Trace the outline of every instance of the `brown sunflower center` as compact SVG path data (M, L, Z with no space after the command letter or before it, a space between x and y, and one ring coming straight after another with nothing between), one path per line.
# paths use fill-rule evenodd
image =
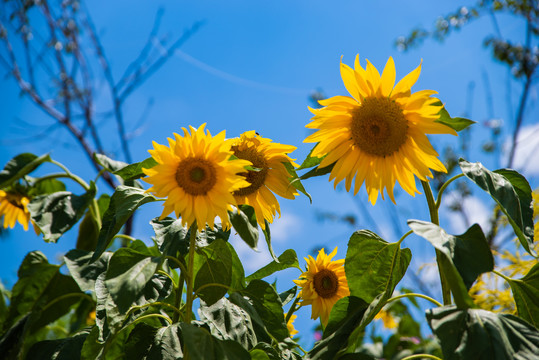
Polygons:
M396 151L406 142L408 125L401 107L393 101L387 98L380 98L372 97L364 100L360 107L356 108L352 113L352 122L351 129L353 142L362 150L372 155L383 157L391 155Z
M252 167L257 169L256 171L252 170L249 170L245 173L241 173L251 185L247 187L236 190L233 194L237 196L247 196L257 191L264 183L269 170L267 162L264 156L258 152L254 147L250 147L240 150L237 146L233 146L232 149L237 158L251 161Z
M20 209L24 210L24 206L22 203L22 201L23 197L19 195L15 194L6 193L6 200L12 205Z
M195 196L204 195L212 189L217 180L215 167L211 162L205 159L197 157L191 157L182 160L179 164L176 173L176 180L179 186L188 194Z
M325 298L330 298L336 294L338 290L339 284L338 278L336 274L332 271L327 269L322 269L314 275L313 284L315 290L320 297Z

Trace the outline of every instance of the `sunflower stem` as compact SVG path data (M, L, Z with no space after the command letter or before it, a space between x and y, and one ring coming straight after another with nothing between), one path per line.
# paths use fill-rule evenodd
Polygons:
M435 202L437 211L441 205L441 202L443 193L450 184L454 181L464 176L464 174L460 173L462 174L458 174L449 179L443 184L438 192L436 203Z
M431 222L435 224L435 225L439 225L439 218L438 211L431 188L429 182L425 181L421 181L422 185L428 205L430 214ZM436 249L436 257L440 278L442 291L443 303L445 305L451 305L451 292L446 278L444 273L442 269L441 262L442 253Z
M194 260L196 241L197 226L196 221L191 225L190 232L190 239L188 265L186 277L187 286L186 297L186 311L185 322L189 324L192 319L192 306L194 298L193 283L193 278Z
M426 359L442 360L442 359L436 356L428 354L413 354L415 355L411 355L404 358L401 360L423 359L428 358Z
M398 300L402 298L411 297L417 297L425 299L435 304L439 307L442 307L443 305L434 299L428 296L422 294L414 293L409 293L405 294L402 294L391 298L385 303L387 303Z
M176 295L175 304L176 308L180 308L183 292L184 282L185 278L184 273L180 271L180 275L179 279L178 286L176 289ZM179 316L181 312L179 313L175 313L174 315L173 322L175 323L179 321Z
M296 305L297 305L300 299L300 296L297 296L295 299L288 312L286 315L285 322L287 325L294 312L299 309L299 306L296 310Z

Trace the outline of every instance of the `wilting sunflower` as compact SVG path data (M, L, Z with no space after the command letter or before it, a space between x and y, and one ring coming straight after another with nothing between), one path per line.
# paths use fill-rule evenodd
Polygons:
M311 319L317 319L319 316L323 325L326 326L333 305L340 299L350 294L344 268L344 259L333 261L331 260L337 251L337 246L330 255L326 255L323 248L320 250L316 260L311 256L305 259L307 263L307 270L301 275L299 280L293 281L302 288L299 295L302 299L301 305L312 305Z
M30 221L30 214L27 208L29 202L28 198L20 194L12 192L7 192L3 190L0 190L0 217L3 217L3 227L6 228L8 227L13 228L17 221L23 226L25 231L28 230L28 225Z
M435 122L442 105L433 105L439 100L430 96L437 93L432 90L424 90L412 93L411 88L417 80L421 69L421 64L395 85L395 68L393 58L389 58L381 76L375 67L367 60L366 70L362 68L357 55L354 70L341 62L340 69L345 87L352 96L337 96L318 102L325 107L318 109L309 109L315 115L306 127L319 130L306 138L304 142L318 143L313 151L312 156L319 157L327 156L321 161L320 168L335 163L330 176L330 182L333 178L335 186L345 178L345 188L350 192L352 181L355 176L354 195L358 192L364 181L370 202L374 205L380 192L384 199L384 188L394 203L393 189L396 181L413 197L417 191L414 175L423 181L432 176L430 169L442 172L447 172L425 134L457 134L454 130L445 125Z
M291 337L292 337L299 332L294 328L294 327L293 323L297 317L297 315L293 314L287 323L287 328ZM286 319L287 313L284 314L284 315Z
M237 158L248 160L253 164L254 170L250 170L245 173L249 185L233 192L237 205L246 204L254 208L258 224L265 230L265 219L271 224L276 214L280 214L280 206L273 193L288 199L293 199L298 193L290 183L288 171L283 163L288 163L297 166L287 154L295 150L294 146L273 143L271 139L261 137L254 131L247 131L232 144L232 151Z
M220 216L223 228L229 229L230 225L229 217L227 211L232 209L231 205L236 205L232 192L238 189L249 185L244 176L238 174L245 171L245 167L252 165L249 161L237 159L230 160L231 153L229 140L225 140L225 130L212 138L210 132L204 133L204 124L197 129L190 126L191 133L183 127L184 136L174 134L175 140L168 138L169 146L161 145L153 142L154 149L148 151L158 164L152 168L142 170L148 177L143 180L153 185L148 191L153 193L160 197L166 197L163 213L159 218L163 218L172 212L182 219L182 225L191 226L196 220L198 230L204 229L207 223L213 229L215 216Z

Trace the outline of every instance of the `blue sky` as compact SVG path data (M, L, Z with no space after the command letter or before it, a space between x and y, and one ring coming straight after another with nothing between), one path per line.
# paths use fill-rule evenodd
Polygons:
M229 138L251 129L278 142L298 146L292 156L302 162L311 146L301 142L307 134L305 127L311 117L308 97L313 90L322 89L327 96L346 95L339 73L339 59L350 65L358 52L363 65L367 57L381 72L389 56L394 56L399 80L423 61L422 73L413 90L434 89L453 116L465 115L479 123L472 130L473 146L471 161L483 161L487 167L494 167L497 161L477 151L490 132L483 124L490 116L485 95L489 88L492 94L494 117L503 119L508 132L511 128L521 85L513 82L508 86L508 73L505 67L492 61L488 50L482 46L483 39L494 31L488 16L469 24L442 43L427 39L423 46L405 53L397 51L393 41L418 26L431 28L437 16L456 10L454 1L262 1L99 1L87 2L117 80L143 46L159 7L165 10L160 33L177 36L197 21L205 21L203 25L162 68L129 98L123 107L128 131L136 135L129 144L135 161L146 159L152 140L162 144L183 126L207 124L207 128L214 134L226 129ZM304 184L314 199L312 206L304 195L293 201L281 200L283 216L272 225L276 253L294 248L300 259L319 246L339 247L338 257L344 257L348 239L353 231L363 228L375 229L368 218L360 217L357 227L316 220L316 211L361 215L358 206L367 208L382 235L389 241L394 241L392 214L399 213L401 229L406 232L406 218L428 219L424 197L419 195L414 199L401 192L397 199L399 207L380 199L375 207L367 203L363 188L356 199L343 191L333 191L333 185L324 177L309 180ZM3 132L0 136L0 163L4 164L20 152L51 153L53 157L84 178L89 179L95 176L82 152L65 131L56 131L41 141L34 139L20 141L53 122L27 99L21 97L13 80L2 76L0 83ZM16 280L16 271L25 254L31 250L40 249L54 262L75 245L76 231L72 230L56 244L49 244L17 227L0 244L0 279L10 288ZM259 254L245 248L238 240L233 240L249 274L270 258L262 240ZM147 241L152 234L148 221L161 213L159 205L148 205L137 219L135 235ZM433 253L422 239L412 237L404 243L414 250L414 266L432 260ZM537 93L534 87L524 126L529 140L537 138ZM112 120L98 128L113 156L123 161ZM523 37L523 24L507 15L499 18L502 35L519 40ZM538 170L522 151L515 163L536 187ZM471 213L482 222L488 214L488 203L476 200ZM105 83L98 83L96 108L108 108ZM302 309L297 327L304 332L312 329L314 322L307 321L309 309ZM282 289L292 286L290 280L298 276L297 270L288 270L278 280ZM437 150L458 140L449 136L432 138ZM462 231L455 222L445 221L451 231ZM150 100L152 105L144 121L139 121ZM469 86L473 81L474 89L471 108ZM53 167L45 167L42 172L53 171ZM104 184L100 184L101 191L109 191ZM21 119L36 126L22 125ZM404 278L410 287L414 281Z

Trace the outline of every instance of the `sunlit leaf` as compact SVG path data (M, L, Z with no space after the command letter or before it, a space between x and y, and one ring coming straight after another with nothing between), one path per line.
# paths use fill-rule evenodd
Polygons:
M290 180L290 185L308 197L311 203L312 203L312 199L311 195L307 192L299 177L296 172L296 170L292 164L288 162L284 162L283 164L289 173L291 177L289 180Z
M522 245L530 254L535 255L531 246L534 240L533 207L532 202L531 189L525 178L514 170L510 170L504 169L492 172L487 169L480 163L471 163L463 159L459 159L459 164L464 174L482 189L491 195L507 218L519 240Z
M39 156L29 153L24 153L18 155L10 160L0 172L0 189L4 188L9 185L13 182L32 172L44 162L50 161L50 156L47 154Z
M476 123L477 122L464 118L460 117L456 117L452 118L444 107L439 112L440 117L434 122L441 123L450 127L456 131L459 132ZM438 101L432 104L434 106L443 106L442 101Z
M120 176L125 181L130 181L138 179L143 177L146 175L142 172L142 168L148 169L154 167L158 163L151 157L141 162L131 164L119 169L115 170L113 174Z
M258 238L259 238L258 227L256 216L254 210L251 206L245 205L240 205L239 208L235 208L232 212L229 212L230 220L234 228L243 241L254 250L257 250Z
M248 282L255 279L262 279L273 274L278 271L293 267L299 268L299 265L296 253L293 249L288 249L278 257L279 262L273 261L266 265L247 277L246 280Z

